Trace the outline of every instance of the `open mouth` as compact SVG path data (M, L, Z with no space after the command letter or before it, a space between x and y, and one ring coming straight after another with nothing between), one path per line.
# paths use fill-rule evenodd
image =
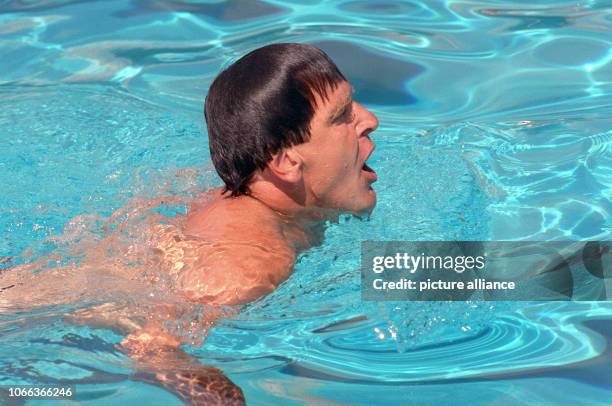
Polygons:
M367 164L367 161L372 153L375 147L373 144L369 146L369 150L365 156L363 160L363 165L361 169L362 173L366 179L367 179L370 184L375 182L377 180L377 176L375 171Z
M363 168L362 166L362 170L369 172L375 173L375 172L372 168L367 165L367 163L364 163Z
M368 177L372 182L376 181L377 177L376 173L372 168L367 165L367 163L364 163L362 169L363 172L366 172L366 174Z

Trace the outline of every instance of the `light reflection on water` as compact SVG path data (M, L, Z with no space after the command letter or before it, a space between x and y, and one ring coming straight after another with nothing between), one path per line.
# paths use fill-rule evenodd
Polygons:
M608 304L530 304L436 303L366 304L359 302L358 243L364 239L573 239L610 239L611 184L610 121L610 12L604 1L527 4L523 2L376 3L360 1L283 3L262 1L197 4L190 2L51 2L10 3L0 8L2 59L0 81L0 130L6 143L0 156L2 257L11 257L34 245L24 262L59 249L44 238L79 228L95 241L103 236L96 225L134 196L191 195L219 183L211 169L201 114L203 96L217 71L250 49L272 42L308 42L326 49L357 88L356 98L377 114L382 124L373 137L378 146L370 162L379 174L379 205L369 222L349 220L328 230L326 243L301 259L292 278L272 295L247 307L240 316L214 329L206 345L191 350L205 361L222 367L255 404L317 402L323 399L356 403L388 399L379 383L420 382L421 386L394 386L392 391L407 399L441 403L466 399L470 387L483 395L469 403L525 401L541 394L544 403L560 397L542 388L562 382L580 398L608 400L610 382L593 382L606 355L607 322L611 309ZM85 392L96 394L95 381L112 392L122 389L144 397L145 388L127 380L125 360L111 348L121 337L107 331L66 325L57 318L27 318L3 328L3 379L37 380L43 376L82 382ZM507 387L517 385L522 389L508 398ZM441 382L450 397L439 398ZM32 352L9 361L26 347ZM181 207L169 207L166 214L181 212ZM590 368L579 362L592 359ZM85 243L69 238L63 243Z

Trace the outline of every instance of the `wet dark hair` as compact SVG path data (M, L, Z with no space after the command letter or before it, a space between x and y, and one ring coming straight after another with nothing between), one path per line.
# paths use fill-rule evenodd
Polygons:
M208 130L210 152L214 166L225 185L225 191L230 191L232 196L249 194L249 184L255 171L264 168L274 154L282 149L308 141L310 136L310 123L316 108L315 95L328 100L328 89L334 90L345 78L330 58L321 50L310 45L293 43L282 43L265 46L248 53L219 74L213 82L206 97L204 112Z

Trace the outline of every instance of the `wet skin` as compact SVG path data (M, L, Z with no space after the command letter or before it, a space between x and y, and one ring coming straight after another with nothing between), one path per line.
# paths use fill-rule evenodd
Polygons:
M293 160L281 168L281 173L275 168L255 178L248 196L229 197L217 191L210 202L202 207L194 207L187 217L183 233L211 242L211 245L202 248L197 265L180 275L180 287L189 300L213 304L234 305L246 303L271 292L290 275L296 256L302 251L322 241L324 222L335 219L340 211L358 213L371 211L376 203L376 195L371 185L376 179L376 174L365 163L375 147L368 135L379 125L376 116L352 100L352 87L344 81L335 89L328 89L328 98L317 97L317 105L310 129L311 136L308 142L292 147Z
M310 139L305 143L291 147L275 155L266 168L254 175L249 195L231 197L218 190L208 192L194 203L182 222L181 236L199 243L181 247L188 255L168 267L180 269L173 274L176 279L176 295L181 301L219 306L244 304L270 293L291 275L294 262L299 253L322 242L325 222L336 220L340 212L362 213L371 211L376 203L376 195L371 186L377 175L365 163L375 147L368 135L379 125L376 116L352 100L352 87L345 81L334 89L328 89L327 97L317 96L315 113L310 126ZM69 316L75 322L116 329L126 335L119 348L137 362L140 377L155 381L193 404L223 402L244 403L241 391L218 370L194 362L180 347L182 339L163 328L163 318L151 319L127 309L109 304L78 312ZM181 316L173 305L159 304L168 318ZM169 252L180 243L178 236L169 236L165 246ZM88 281L77 281L79 273L70 268L70 274L75 276L75 288ZM2 285L11 281L0 274ZM8 289L0 299L8 302ZM212 393L207 388L220 388L218 393ZM36 278L46 277L47 271ZM160 258L166 254L160 249Z
M351 212L357 214L371 211L376 203L376 195L370 184L376 181L376 173L364 163L375 148L368 135L378 127L378 121L373 114L352 100L352 88L345 82L334 89L328 89L328 97L317 97L317 106L310 128L311 137L308 142L290 148L274 157L266 169L254 176L250 195L231 197L218 191L214 192L211 201L200 207L193 207L186 219L184 233L212 243L202 247L195 265L178 277L181 293L190 301L220 305L237 305L247 303L271 292L290 276L295 259L300 252L322 241L325 222L337 218L338 212ZM176 348L181 342L156 325L149 325L130 334L122 342L123 348L134 358L148 358L140 355L144 348Z

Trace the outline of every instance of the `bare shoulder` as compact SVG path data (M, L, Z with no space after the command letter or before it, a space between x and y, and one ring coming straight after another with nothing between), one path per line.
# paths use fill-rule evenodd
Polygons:
M259 203L250 198L226 198L222 195L214 198L207 204L188 214L183 233L207 242L199 250L194 265L180 276L180 285L190 299L202 302L224 304L234 304L245 303L271 292L290 275L296 255L282 235L278 219Z
M187 215L184 227L184 234L203 238L220 239L242 239L265 234L269 237L280 234L279 221L257 202L251 198L243 196L235 198L228 197L219 190L215 190L207 193L205 203L194 206Z

